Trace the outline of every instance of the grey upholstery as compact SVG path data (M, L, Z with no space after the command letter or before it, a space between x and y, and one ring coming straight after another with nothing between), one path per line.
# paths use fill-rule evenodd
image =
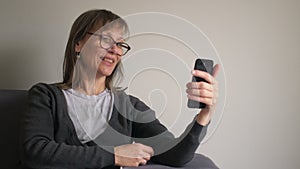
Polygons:
M173 167L156 164L150 163L144 166L140 166L139 169L172 169L176 168L181 169L218 169L218 167L207 157L203 155L199 154L195 154L193 160L188 163L183 167ZM133 167L124 167L124 169L136 169Z
M1 121L0 125L1 137L0 141L1 149L1 168L13 169L18 168L20 159L20 148L19 144L20 136L20 120L24 109L25 103L27 96L27 91L23 90L0 90L0 119ZM180 168L187 169L216 169L218 168L209 158L199 154L195 154L194 159L185 166ZM174 169L174 167L165 166L156 164L150 163L144 166L137 167L143 169ZM124 169L132 169L134 168L128 167L124 167Z
M1 122L0 125L1 137L0 141L1 149L1 168L12 169L16 169L19 163L20 155L19 139L20 135L20 121L23 109L24 109L25 102L27 95L27 91L15 90L0 90L0 118Z

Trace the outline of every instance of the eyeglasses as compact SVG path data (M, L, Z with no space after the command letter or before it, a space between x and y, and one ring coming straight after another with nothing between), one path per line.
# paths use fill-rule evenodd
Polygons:
M91 35L98 36L100 40L100 46L105 49L110 49L115 43L117 47L122 49L122 54L121 56L125 55L131 48L127 43L121 42L117 42L111 37L107 35L98 34L89 32L86 32Z

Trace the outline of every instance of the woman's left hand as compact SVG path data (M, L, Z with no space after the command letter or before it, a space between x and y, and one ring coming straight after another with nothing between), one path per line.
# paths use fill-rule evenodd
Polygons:
M187 83L187 89L186 91L188 95L188 99L189 99L204 103L206 104L206 107L199 112L196 118L197 122L201 125L206 126L209 122L215 109L216 103L217 103L218 93L218 83L216 79L215 79L217 75L220 68L220 64L216 64L213 70L213 74L211 75L208 73L203 71L195 70L192 71L193 76L199 77L204 79L207 81L205 82L191 82Z

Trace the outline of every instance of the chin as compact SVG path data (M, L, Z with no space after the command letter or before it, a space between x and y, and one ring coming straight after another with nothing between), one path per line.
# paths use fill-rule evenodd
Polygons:
M108 73L103 75L107 77L112 75L112 73Z
M105 71L101 70L103 71L99 70L98 73L99 75L108 77L109 76L111 75L113 71Z

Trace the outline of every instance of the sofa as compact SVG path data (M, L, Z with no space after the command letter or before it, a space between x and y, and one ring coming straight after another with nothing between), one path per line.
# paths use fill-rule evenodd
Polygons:
M3 169L14 169L19 168L20 164L20 130L21 132L20 124L22 116L23 109L24 109L27 96L27 90L0 90L0 116L1 124L0 122L1 138L1 159L2 163L1 164ZM195 154L195 155L192 161L185 165L182 169L219 169L212 160L205 156L200 154ZM138 168L143 169L171 169L175 167L165 166L149 162L147 165L138 167ZM131 167L123 167L123 169L135 169L137 168Z

